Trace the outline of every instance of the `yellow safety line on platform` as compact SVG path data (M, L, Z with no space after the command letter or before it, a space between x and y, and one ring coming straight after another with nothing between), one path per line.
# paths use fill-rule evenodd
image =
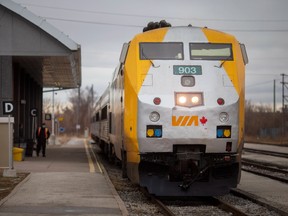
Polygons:
M90 172L91 173L95 173L95 169L94 164L91 158L91 156L89 152L89 148L88 150L89 146L87 145L87 141L85 138L84 143L86 152L89 164Z
M93 151L92 146L91 148L91 144L89 144L89 149L90 147L93 156L95 160L97 165L100 172L101 173L103 174L103 171L98 161L97 157Z

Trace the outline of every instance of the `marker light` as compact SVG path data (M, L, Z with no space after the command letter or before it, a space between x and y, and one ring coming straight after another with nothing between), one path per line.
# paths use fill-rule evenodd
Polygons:
M216 132L217 138L231 138L231 126L217 126L217 130Z
M149 138L161 138L163 133L162 129L162 125L146 125L146 137Z
M225 121L226 123L229 119L229 117L228 113L224 112L223 112L219 114L219 120L224 123Z
M154 130L152 129L147 129L147 137L153 137L154 135Z
M201 106L204 105L203 94L202 92L186 92L184 93L175 93L175 104L178 106L189 107L189 108L197 106Z
M155 97L153 100L153 102L155 105L159 105L161 103L161 99L159 97Z
M155 137L162 137L162 129L155 129L154 131Z
M226 150L227 152L231 152L232 150L232 142L227 142L226 145Z
M152 122L156 122L159 121L160 118L160 114L158 112L154 111L150 113L149 118Z
M224 105L225 103L224 99L222 98L218 98L217 101L218 105Z

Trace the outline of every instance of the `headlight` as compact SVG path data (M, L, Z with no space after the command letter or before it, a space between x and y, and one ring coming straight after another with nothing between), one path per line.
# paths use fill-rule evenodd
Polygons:
M160 114L158 112L154 111L150 113L149 118L152 122L156 122L159 121L160 118Z
M175 104L179 106L190 107L192 107L204 105L203 97L203 93L199 92L194 93L190 92L192 93L188 92L190 93L175 93Z
M223 112L219 114L219 120L224 123L225 121L226 123L229 119L229 117L228 113L224 112Z
M179 104L185 104L187 100L188 99L184 96L180 96L178 99Z
M197 96L193 96L191 99L191 101L193 104L197 104L199 101L199 97Z

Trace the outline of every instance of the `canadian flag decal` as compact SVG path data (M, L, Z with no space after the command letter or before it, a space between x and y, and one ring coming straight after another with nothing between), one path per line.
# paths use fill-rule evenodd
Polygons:
M200 120L201 124L204 126L208 120L206 120L208 119L203 116Z

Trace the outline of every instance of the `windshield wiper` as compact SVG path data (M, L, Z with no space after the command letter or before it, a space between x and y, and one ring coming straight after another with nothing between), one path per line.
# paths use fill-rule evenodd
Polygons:
M218 66L214 65L216 66L213 67L222 68L223 64L232 57L230 56L229 56L223 60L222 61L220 65Z
M141 48L141 50L142 56L146 59L144 60L149 60L153 67L155 68L159 68L161 66L159 65L160 66L155 66L155 65L151 59L147 58L147 57L144 53L143 48Z

